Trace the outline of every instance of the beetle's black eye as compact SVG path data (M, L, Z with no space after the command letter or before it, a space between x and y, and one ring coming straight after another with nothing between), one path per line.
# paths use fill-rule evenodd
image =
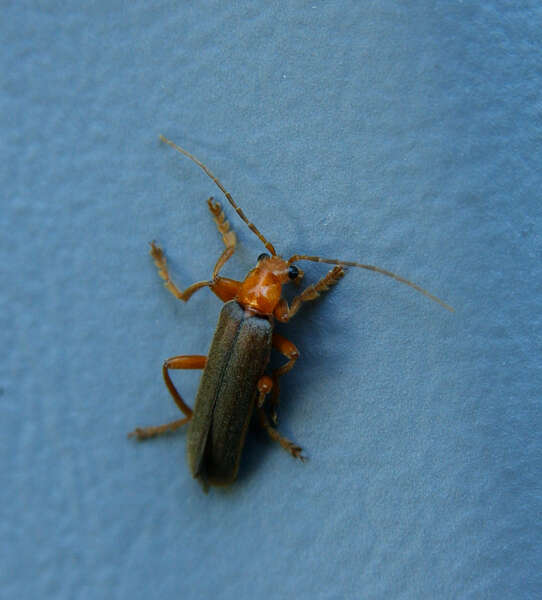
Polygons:
M263 253L258 256L257 261L258 262L262 260L270 257L270 255L266 253Z
M297 278L299 274L299 272L298 268L294 265L290 265L288 271L288 277L293 280Z

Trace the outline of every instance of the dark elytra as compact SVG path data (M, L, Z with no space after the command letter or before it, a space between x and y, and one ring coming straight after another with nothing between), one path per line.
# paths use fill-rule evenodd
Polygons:
M209 352L207 363L202 375L194 407L194 413L189 425L187 444L188 461L193 476L201 479L203 484L222 485L232 483L236 478L247 429L251 419L257 394L257 384L269 361L273 327L267 318L248 313L233 299L226 303L222 309Z

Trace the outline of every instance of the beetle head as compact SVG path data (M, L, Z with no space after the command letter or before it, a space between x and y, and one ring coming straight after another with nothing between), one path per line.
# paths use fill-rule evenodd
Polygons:
M257 264L247 275L240 288L236 298L239 303L246 308L258 314L271 315L282 297L282 286L286 283L293 282L298 284L303 276L303 271L279 256L275 255L261 254L258 258Z

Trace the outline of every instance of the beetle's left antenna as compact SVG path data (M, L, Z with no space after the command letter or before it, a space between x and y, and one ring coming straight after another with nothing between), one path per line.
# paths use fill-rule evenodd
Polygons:
M203 163L190 153L161 134L159 136L161 141L167 144L191 160L201 168L206 174L217 186L223 193L229 202L234 208L241 219L246 223L249 228L260 240L271 254L275 256L276 252L273 246L260 232L253 223L249 221L240 207L236 203L218 179Z

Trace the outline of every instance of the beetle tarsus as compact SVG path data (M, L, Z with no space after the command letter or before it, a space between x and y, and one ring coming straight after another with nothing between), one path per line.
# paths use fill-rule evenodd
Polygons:
M179 290L170 278L167 265L167 261L162 248L156 245L155 240L150 243L151 248L150 253L156 266L159 275L164 281L165 286L176 298L185 302L188 301L195 291L202 288L210 285L210 281L202 281L194 283L183 291Z
M288 450L294 458L301 460L301 462L305 462L308 458L302 454L302 448L294 444Z
M230 225L222 209L221 204L212 197L210 197L207 202L209 209L213 216L217 228L222 237L225 249L217 261L213 270L212 281L216 280L220 271L224 265L234 253L237 244L237 240L235 232L231 230Z
M258 412L260 424L266 431L270 438L280 444L282 448L288 452L291 456L304 462L307 458L302 454L302 448L287 438L281 435L269 422L269 420L263 408L259 408Z
M309 286L299 295L293 299L286 316L282 320L285 322L289 321L299 310L303 303L317 299L321 294L329 290L331 286L335 285L345 274L345 270L343 266L335 266L322 278L314 284Z
M236 244L236 236L224 214L221 204L212 197L210 197L207 202L209 209L213 216L217 228L223 239L223 242L226 248L235 248Z
M189 421L191 417L187 417L159 426L151 426L142 428L138 427L127 435L128 438L135 438L139 441L143 441L161 435L174 432L180 428Z

